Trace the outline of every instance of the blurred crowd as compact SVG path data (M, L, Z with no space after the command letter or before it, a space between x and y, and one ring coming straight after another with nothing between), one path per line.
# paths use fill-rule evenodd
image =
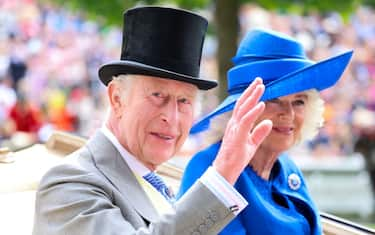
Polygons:
M100 64L119 58L121 41L121 28L100 25L87 19L80 13L74 13L66 9L44 3L40 4L35 0L1 0L0 5L0 147L19 133L28 133L31 142L44 142L54 130L61 130L88 137L99 127L107 112L104 86L99 82L97 72ZM356 110L375 110L375 10L362 6L345 21L337 12L323 15L313 14L305 16L270 12L255 5L242 5L239 15L242 34L254 27L264 27L284 32L301 40L308 52L311 59L320 60L348 49L356 50L351 63L337 86L322 93L326 103L325 126L315 140L306 144L305 148L313 155L348 155L352 153L354 144L358 134L354 114ZM209 36L205 43L201 74L210 79L217 79L217 71L212 59L215 49L216 41ZM215 103L208 106L213 108L218 100L210 99L203 102Z
M0 135L4 142L18 133L28 133L32 141L45 141L54 130L60 130L84 136L88 136L99 126L106 112L104 94L104 88L97 78L97 70L100 64L118 57L121 43L121 33L118 28L102 27L78 14L43 3L43 5L33 0L6 0L0 2L0 131Z

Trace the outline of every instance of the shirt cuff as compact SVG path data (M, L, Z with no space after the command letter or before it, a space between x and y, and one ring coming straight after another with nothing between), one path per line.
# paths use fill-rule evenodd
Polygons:
M221 201L236 215L240 213L248 204L248 203L238 191L230 184L217 172L215 168L211 166L207 170L201 177L199 180L202 183Z

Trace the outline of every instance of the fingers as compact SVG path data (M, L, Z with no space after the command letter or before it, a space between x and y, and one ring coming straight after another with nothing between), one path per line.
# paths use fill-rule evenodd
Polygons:
M265 107L265 104L262 102L255 104L255 107L251 108L251 107L248 103L247 108L248 109L244 108L247 112L240 116L238 123L239 127L238 135L242 136L245 138L247 138L247 136L252 129L255 122L263 112Z
M261 78L257 77L243 93L237 101L233 112L233 115L237 116L238 114L239 116L243 115L246 110L244 110L243 106L247 107L250 106L248 105L253 106L258 102L262 95L265 89Z
M254 81L245 91L241 96L235 107L232 118L239 126L239 130L238 134L246 138L248 134L251 130L255 121L256 121L264 110L265 106L263 102L258 102L264 92L265 87L264 86L261 79L258 76Z

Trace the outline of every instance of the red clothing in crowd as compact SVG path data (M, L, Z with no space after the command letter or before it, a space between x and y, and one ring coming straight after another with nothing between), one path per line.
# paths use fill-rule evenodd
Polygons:
M19 131L33 133L37 132L41 126L41 121L40 123L38 112L29 105L27 104L23 104L23 105L17 102L14 106L10 109L9 116L14 122L16 129L16 131Z

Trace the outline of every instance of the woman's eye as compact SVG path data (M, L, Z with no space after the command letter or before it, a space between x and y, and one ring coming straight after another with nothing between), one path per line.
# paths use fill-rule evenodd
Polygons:
M301 106L305 105L305 101L303 100L298 100L294 101L294 104L300 106Z

